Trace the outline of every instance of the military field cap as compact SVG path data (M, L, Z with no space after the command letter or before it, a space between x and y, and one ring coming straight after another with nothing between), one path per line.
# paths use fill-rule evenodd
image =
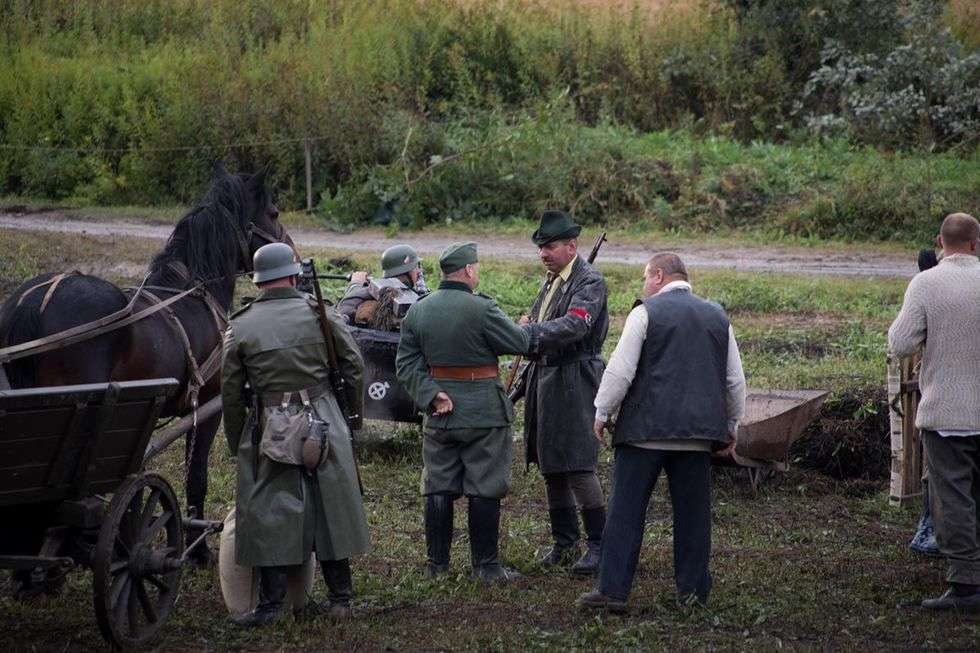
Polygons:
M253 282L260 283L300 274L301 270L300 264L296 262L294 249L285 243L271 243L258 248L253 257Z
M581 230L581 226L575 223L571 216L563 211L550 210L543 212L541 217L539 227L531 236L532 241L539 247L556 240L576 238Z
M457 242L451 244L444 249L440 255L439 262L442 272L448 274L456 271L462 268L466 265L478 262L477 251L477 243L473 242Z

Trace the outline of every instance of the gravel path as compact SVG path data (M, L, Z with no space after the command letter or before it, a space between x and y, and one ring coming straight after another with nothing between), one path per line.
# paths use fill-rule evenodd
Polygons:
M677 245L669 249L680 254L690 267L806 274L811 275L888 276L911 277L916 271L913 252L906 256L882 253L863 253L826 247L817 248ZM0 212L0 229L81 233L100 236L124 236L164 240L172 231L171 225L110 220L77 219L56 211L26 213ZM421 253L432 256L454 240L470 239L479 240L481 254L497 258L528 260L536 258L534 249L528 241L511 236L493 238L482 236L401 232L396 241L411 244ZM378 230L363 230L348 234L302 229L289 231L299 247L334 248L344 250L380 252L389 240ZM656 249L631 243L607 242L601 251L601 260L629 264L643 264Z

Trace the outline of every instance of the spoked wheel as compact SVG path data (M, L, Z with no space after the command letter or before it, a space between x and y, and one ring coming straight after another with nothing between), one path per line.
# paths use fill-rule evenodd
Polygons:
M139 647L155 636L166 621L176 601L181 575L180 559L184 548L182 521L178 502L170 485L163 477L153 473L146 473L126 481L113 496L106 519L101 528L92 563L94 578L94 604L99 627L105 639L117 648Z

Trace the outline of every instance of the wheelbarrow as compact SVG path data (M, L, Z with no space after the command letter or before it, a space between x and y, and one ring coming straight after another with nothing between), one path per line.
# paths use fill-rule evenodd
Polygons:
M739 426L737 444L732 458L714 458L715 464L746 468L753 491L757 491L760 481L778 471L786 471L789 467L789 451L794 442L800 438L806 428L818 414L829 393L824 390L781 390L749 389L747 393L745 415Z

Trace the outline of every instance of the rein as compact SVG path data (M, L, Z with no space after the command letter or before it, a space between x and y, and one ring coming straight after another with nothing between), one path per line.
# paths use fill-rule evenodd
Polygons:
M106 334L147 318L194 293L200 291L207 297L211 297L205 285L213 280L201 281L186 290L166 289L178 294L133 314L136 301L143 295L142 289L145 287L146 277L143 282L138 286L126 306L97 320L73 327L47 336L0 349L0 364L4 364L18 359L58 349ZM235 278L246 273L238 273Z

